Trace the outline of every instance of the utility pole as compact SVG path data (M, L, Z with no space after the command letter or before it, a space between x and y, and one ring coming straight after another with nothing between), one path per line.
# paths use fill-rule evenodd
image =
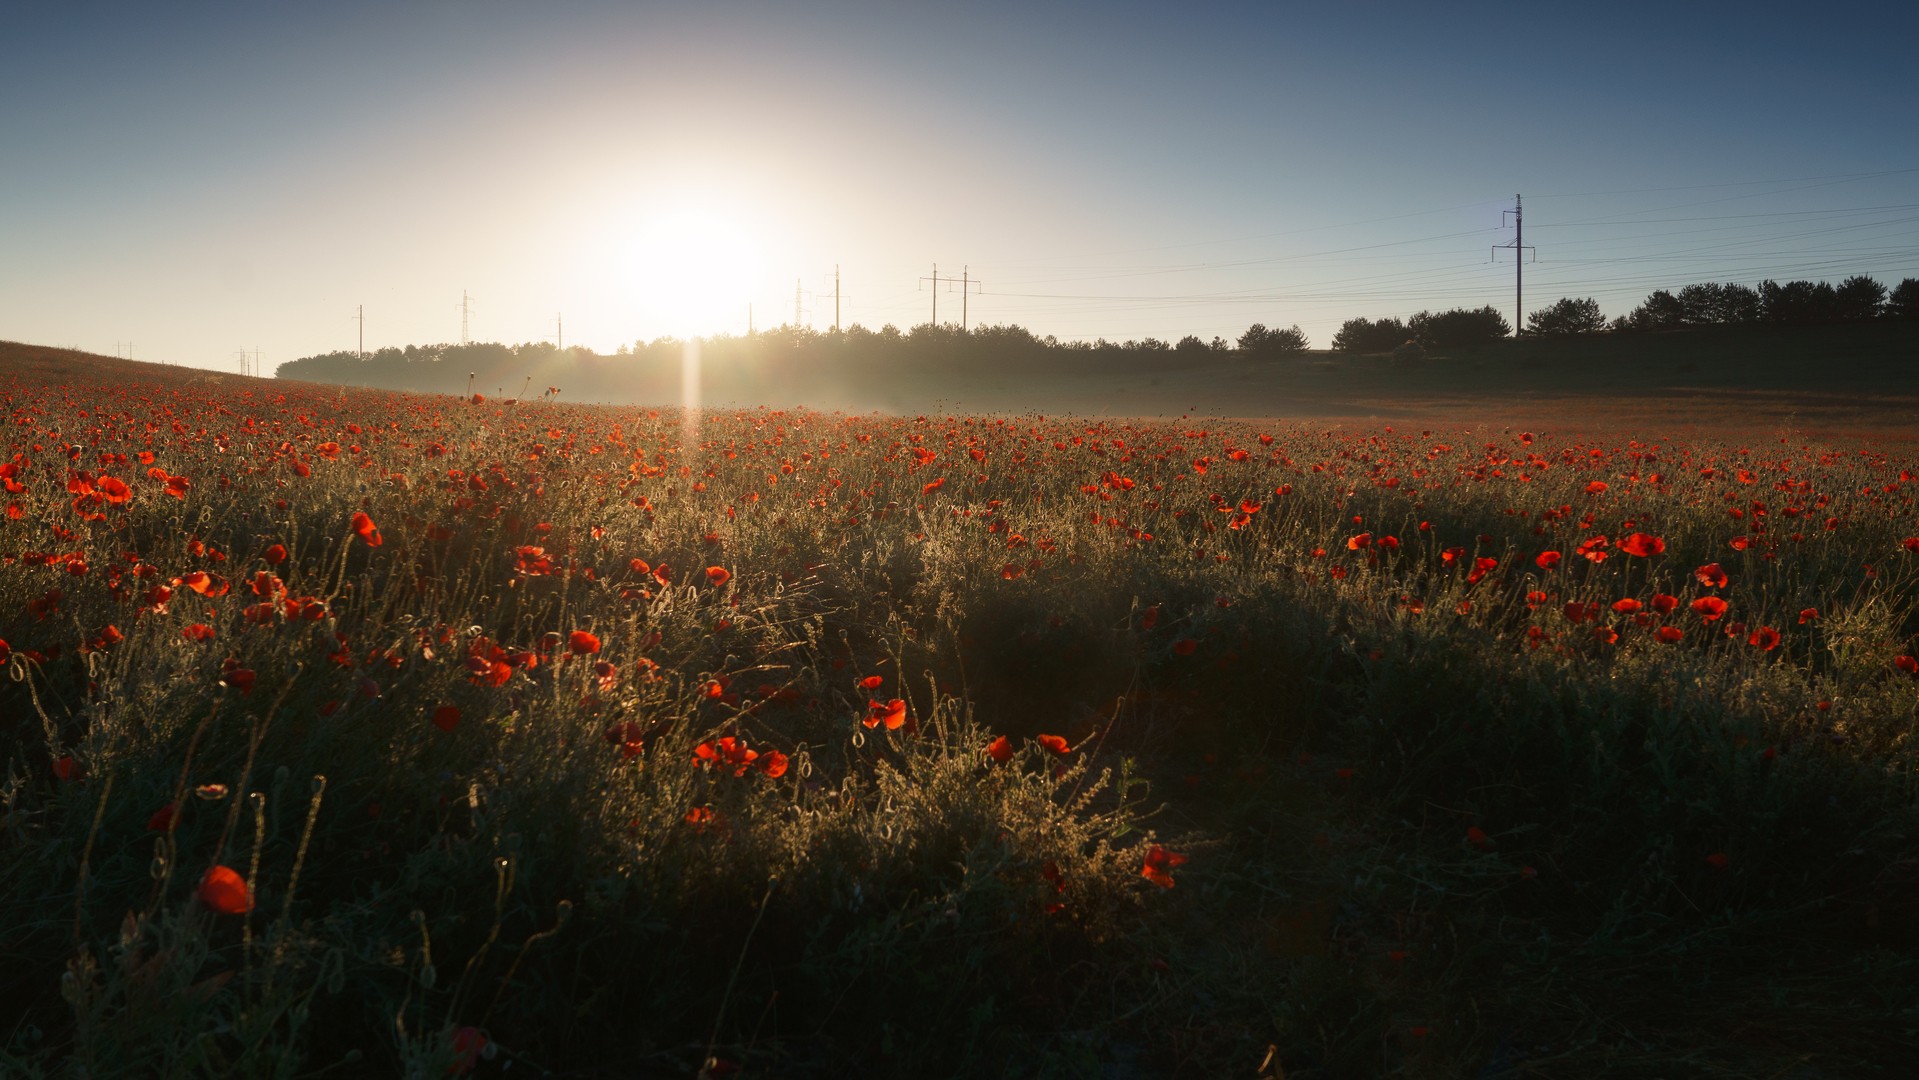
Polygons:
M461 341L462 345L470 345L470 297L464 289L460 306L462 314L462 328Z
M966 328L967 314L967 299L973 288L982 285L979 281L970 278L969 268L963 267L962 278L939 277L936 262L933 266L933 275L929 278L921 278L920 282L931 282L933 294L932 314L933 325L937 326L937 299L940 283L946 284L950 290L951 284L958 283L962 285L962 330Z
M556 347L558 351L564 352L563 326L563 315L560 313L556 313Z
M1515 251L1515 311L1514 334L1516 339L1524 329L1523 278L1524 251L1537 249L1523 244L1523 220L1521 195L1515 194L1515 207L1511 210L1502 212L1501 228L1508 213L1512 216L1515 229L1515 238L1506 244L1492 246L1494 260L1499 249L1508 248Z
M833 329L835 333L840 332L842 323L842 308L844 296L841 289L841 277L840 268L837 263L831 278L834 300L834 310Z

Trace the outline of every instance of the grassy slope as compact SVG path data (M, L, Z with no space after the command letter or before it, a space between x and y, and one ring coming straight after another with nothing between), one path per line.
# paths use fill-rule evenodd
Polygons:
M1562 625L1508 604L1460 617L1410 619L1396 597L1417 591L1436 614L1477 595L1439 568L1437 546L1484 532L1521 553L1540 546L1493 496L1432 501L1433 537L1414 541L1414 507L1382 490L1327 510L1340 487L1306 477L1247 534L1189 537L1237 557L1196 563L1176 547L1192 523L1154 526L1172 546L1151 557L1081 535L1088 562L1009 582L944 513L915 517L935 545L905 549L884 514L840 536L829 579L769 602L764 643L798 648L808 689L844 684L830 641L845 632L854 670L930 671L965 692L992 731L1101 736L1102 764L1135 754L1153 782L1161 833L1195 838L1175 891L1127 898L1134 871L1058 846L1099 832L1045 808L1043 781L988 790L966 755L906 749L930 795L911 809L934 822L902 861L853 874L895 907L889 920L853 920L839 880L793 854L819 844L854 865L891 850L873 820L810 802L811 824L786 832L777 799L721 788L739 825L731 857L707 864L677 822L692 779L601 796L599 721L579 729L584 749L553 757L510 732L482 735L483 701L458 672L407 669L382 699L411 706L466 694L468 744L369 714L344 729L402 756L392 771L323 731L317 685L295 696L261 767L288 765L293 795L271 831L269 878L284 877L309 771L326 771L333 785L304 893L315 917L292 942L324 975L340 950L354 997L390 1010L401 997L471 1022L446 999L486 933L500 832L532 835L502 950L551 925L554 900L577 901L576 922L533 956L489 1029L527 1065L614 1076L623 1039L664 1075L699 1059L710 1027L726 1052L771 1075L897 1070L1136 1075L1250 1073L1270 1042L1291 1076L1894 1075L1916 1048L1912 929L1919 890L1911 797L1911 690L1884 678L1881 651L1914 633L1911 572L1856 585L1859 555L1885 561L1911 511L1779 562L1733 561L1740 603L1782 626L1810 595L1835 629L1799 630L1784 664L1722 642L1686 651L1515 648L1525 624ZM33 986L0 985L69 1054L55 998L78 850L100 798L49 783L38 725L15 722L0 743L33 782L12 792L0 933L35 961ZM1404 373L1367 359L1296 373L1287 392L1356 411L1381 400L1429 417L1463 371L1529 361L1487 352ZM170 684L124 777L113 826L132 835L172 787L183 742L210 699L191 683ZM232 390L314 390L0 345L0 366L49 383L157 382L241 407ZM718 668L697 609L659 614L669 640L653 651L687 684L641 705L699 716L698 673ZM108 996L92 999L95 1036L120 1052L192 1055L171 1015ZM1724 520L1677 497L1647 507L1675 545L1660 567L1676 592L1691 565L1726 554ZM344 1045L438 1069L430 1039L390 1047L348 1001L321 994L330 1037L299 1042L311 1066L336 1062ZM1422 550L1332 588L1306 548L1342 548L1354 512ZM359 498L351 471L320 463L292 509L317 567L335 565L325 530ZM106 847L91 904L100 942L148 892L143 847ZM350 539L358 639L375 640L411 602ZM239 579L278 522L247 522L260 500L201 489ZM1026 911L1044 857L1065 862L1085 922L1057 932ZM759 522L730 552L764 577L821 536ZM181 663L158 633L138 638L99 674L117 693L140 694L143 671ZM1554 602L1642 591L1622 557L1553 579ZM755 738L815 738L821 768L882 782L813 719L780 717ZM565 729L584 674L563 666L522 708L530 731ZM171 574L189 566L170 502L153 501L131 535ZM405 908L427 912L445 982L436 990L383 956L419 944ZM227 1055L234 1023L281 1038L275 1019L222 1004L191 1015ZM226 776L246 756L248 703L213 699L232 725L207 752ZM631 818L666 837L637 860L578 826ZM403 497L374 492L391 557L409 541ZM765 866L785 866L798 883L759 921ZM1593 390L1632 390L1618 356L1586 365ZM993 846L993 828L940 821L943 804L1020 826ZM677 545L706 526L700 512L661 500ZM946 865L1016 867L1012 882L942 879ZM1140 631L1134 597L1165 602L1169 627ZM295 658L259 655L264 698ZM582 499L552 520L573 535L594 515ZM1083 478L1063 468L1040 479L1066 501ZM891 477L888 494L910 508L919 480ZM1193 664L1168 650L1186 633L1203 642ZM29 1058L38 1046L16 1027L2 1045ZM1031 524L1071 536L1079 511ZM385 398L355 393L334 426ZM1383 391L1351 386L1359 369L1392 379ZM475 563L472 593L506 583ZM1172 482L1184 460L1135 470ZM1328 456L1345 444L1301 436L1300 446ZM591 424L591 411L554 410L555 423ZM11 606L31 596L23 574L3 593ZM1463 839L1467 824L1485 825L1491 851ZM1537 497L1576 499L1585 476ZM377 826L364 817L370 791L388 808ZM477 996L503 986L500 954ZM1860 486L1842 460L1832 491ZM1730 873L1701 860L1731 851ZM608 601L589 589L573 611Z

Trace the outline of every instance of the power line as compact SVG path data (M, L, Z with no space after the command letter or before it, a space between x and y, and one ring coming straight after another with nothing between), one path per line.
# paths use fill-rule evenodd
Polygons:
M975 279L970 279L970 267L963 267L962 277L940 277L936 263L934 263L932 276L918 279L922 282L929 282L932 286L932 325L938 326L937 313L937 302L940 284L945 283L950 291L953 284L961 284L962 308L962 331L967 327L967 302L974 286L979 286L983 293L983 284Z

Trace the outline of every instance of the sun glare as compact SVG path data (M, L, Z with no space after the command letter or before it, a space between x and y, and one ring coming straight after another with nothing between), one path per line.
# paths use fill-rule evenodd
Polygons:
M685 208L643 220L621 252L625 264L623 276L631 304L638 317L640 336L646 339L742 332L746 328L747 304L761 268L758 247L742 229L719 215Z

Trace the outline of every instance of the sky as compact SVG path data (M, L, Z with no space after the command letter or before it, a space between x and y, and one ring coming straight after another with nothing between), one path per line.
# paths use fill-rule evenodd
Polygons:
M1609 317L1690 282L1919 277L1919 155L1909 51L1919 26L1915 4L1616 4L1535 12L1511 3L749 3L413 2L304 4L102 4L76 0L0 12L0 338L232 371L245 349L274 364L337 349L455 341L563 341L602 350L665 336L742 332L795 322L833 326L837 267L841 323L912 325L961 317L963 275L968 323L1014 323L1067 340L1238 337L1251 323L1300 327L1322 348L1345 319L1490 304L1515 320L1512 208L1524 196L1524 310L1591 296Z

